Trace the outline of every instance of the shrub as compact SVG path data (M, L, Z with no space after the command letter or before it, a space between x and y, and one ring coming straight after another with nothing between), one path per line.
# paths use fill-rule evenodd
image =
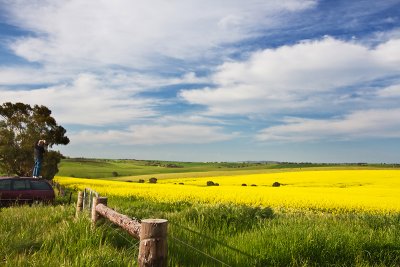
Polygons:
M112 174L113 177L118 177L119 174L117 173L119 172L113 171Z
M146 180L140 179L139 179L138 183L144 183L145 181Z
M207 181L206 185L207 183L207 186L214 186L215 185L213 181Z
M243 183L242 186L247 186L247 184Z
M282 185L278 182L274 182L272 185L272 187L279 187Z
M157 178L153 177L149 179L149 183L157 183Z

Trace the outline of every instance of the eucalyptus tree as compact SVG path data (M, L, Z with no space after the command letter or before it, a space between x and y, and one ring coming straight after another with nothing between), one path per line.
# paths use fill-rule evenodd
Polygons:
M47 179L52 179L58 171L57 166L63 156L60 152L50 149L55 145L67 145L70 141L66 134L66 130L61 126L57 124L56 120L51 116L52 111L45 106L39 105L30 106L29 104L5 102L0 107L0 169L3 174L11 175L28 176L31 174L34 161L33 154L34 144L40 139L45 139L48 145L48 150L44 159L42 171L42 176Z

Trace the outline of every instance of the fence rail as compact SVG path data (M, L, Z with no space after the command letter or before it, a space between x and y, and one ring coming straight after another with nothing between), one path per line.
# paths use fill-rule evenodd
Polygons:
M94 191L97 195L92 197L91 206L91 216L92 224L95 226L100 217L104 217L113 223L119 226L126 231L133 237L140 240L138 259L138 263L139 267L167 267L167 231L168 221L164 219L145 219L140 221L138 220L119 213L107 206L107 197L99 197L98 193ZM78 195L76 214L78 215L84 209L84 199L85 197L84 192L80 191Z
M105 205L100 203L96 205L96 209L95 209L97 213L111 221L113 223L119 226L125 230L132 236L137 239L141 238L140 237L141 224L138 220L130 218L127 216L119 213L109 208Z

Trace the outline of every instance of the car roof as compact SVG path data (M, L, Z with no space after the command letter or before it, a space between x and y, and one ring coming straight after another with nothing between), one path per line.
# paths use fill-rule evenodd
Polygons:
M31 177L27 177L13 176L2 176L4 177L0 177L0 180L10 179L17 180L23 179L24 180L33 180L48 181L45 179L35 178Z

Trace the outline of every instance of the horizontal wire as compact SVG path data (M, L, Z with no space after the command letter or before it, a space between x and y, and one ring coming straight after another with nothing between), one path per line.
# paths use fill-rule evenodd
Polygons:
M172 236L171 237L171 238L194 250L197 252L202 254L209 258L213 259L213 260L218 262L226 266L232 267L231 266L216 258L198 249L187 243Z

